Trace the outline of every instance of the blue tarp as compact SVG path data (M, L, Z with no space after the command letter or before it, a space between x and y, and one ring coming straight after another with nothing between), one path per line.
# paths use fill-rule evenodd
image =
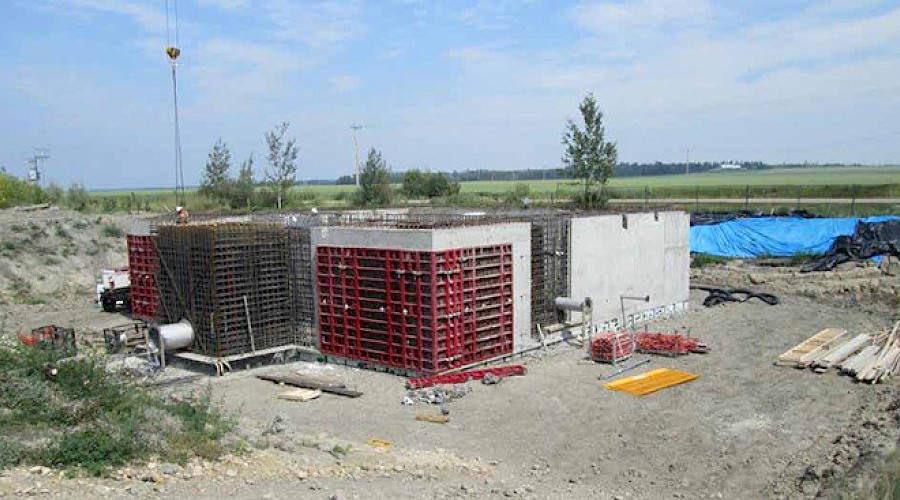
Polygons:
M900 218L896 216L880 216L876 217L852 218L748 218L731 220L716 224L692 226L690 230L690 252L701 253L719 256L748 258L764 256L786 257L801 254L820 254L829 250L837 237L843 235L852 236L858 222L880 222Z

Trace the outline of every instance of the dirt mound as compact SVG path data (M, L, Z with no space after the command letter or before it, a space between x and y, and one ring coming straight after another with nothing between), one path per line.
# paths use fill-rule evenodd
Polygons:
M77 306L83 308L89 306L94 296L94 280L102 268L115 267L127 265L125 231L130 228L133 217L126 215L91 215L52 209L27 212L12 210L0 211L0 318L4 319L4 331L28 323L28 317L40 316L45 311L56 311Z
M874 265L846 263L832 271L807 273L800 273L800 266L772 267L760 265L751 261L734 261L723 265L710 266L691 270L691 284L707 284L727 287L748 288L764 292L797 295L811 298L821 303L841 307L850 307L870 312L894 314L900 309L900 276L887 274Z

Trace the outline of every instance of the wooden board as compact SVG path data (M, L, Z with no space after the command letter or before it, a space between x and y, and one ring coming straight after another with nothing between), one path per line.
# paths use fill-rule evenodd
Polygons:
M835 328L827 328L814 335L781 355L776 359L776 364L783 365L797 365L804 359L809 360L812 355L819 351L825 346L830 344L847 334L846 330Z
M612 382L605 384L604 387L611 390L616 390L639 396L647 395L662 389L694 380L700 377L699 375L662 368L653 370L637 375L616 380Z
M290 401L296 401L305 402L317 398L322 395L322 390L314 389L296 388L291 390L285 391L278 394L278 399Z

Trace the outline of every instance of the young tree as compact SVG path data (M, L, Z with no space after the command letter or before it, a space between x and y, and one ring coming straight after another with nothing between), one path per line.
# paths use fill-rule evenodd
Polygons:
M360 177L360 186L357 191L355 197L355 203L360 206L382 206L390 204L393 193L390 184L391 170L387 165L380 152L372 148L368 154L366 162L361 170Z
M424 195L425 187L424 189L425 179L422 172L418 169L407 170L403 175L402 184L402 192L406 197L411 198L420 197Z
M231 166L231 154L226 143L218 139L208 157L200 189L201 194L214 198L221 199L227 197L227 188L229 180L229 173Z
M265 172L266 180L272 184L277 193L277 208L281 210L283 201L286 197L289 190L295 183L295 179L297 168L296 162L298 155L295 138L286 139L287 130L289 126L289 122L284 122L265 135L266 140L269 151L267 156L269 167Z
M234 186L232 190L231 203L232 208L236 208L244 206L248 208L252 207L254 195L254 158L252 152L246 161L242 162L237 179L234 182Z
M573 177L582 179L584 184L584 203L590 206L593 196L590 190L592 183L599 182L601 187L605 187L614 170L617 159L617 147L615 141L607 141L605 137L605 128L602 121L603 115L592 93L587 93L579 107L582 116L583 128L571 120L567 120L567 130L562 141L565 149L562 161Z

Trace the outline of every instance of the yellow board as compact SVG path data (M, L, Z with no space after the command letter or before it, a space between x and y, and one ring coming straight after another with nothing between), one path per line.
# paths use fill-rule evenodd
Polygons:
M637 375L616 380L612 382L605 384L604 387L611 390L617 390L638 396L646 395L662 389L697 379L699 375L673 370L663 368L653 370Z

